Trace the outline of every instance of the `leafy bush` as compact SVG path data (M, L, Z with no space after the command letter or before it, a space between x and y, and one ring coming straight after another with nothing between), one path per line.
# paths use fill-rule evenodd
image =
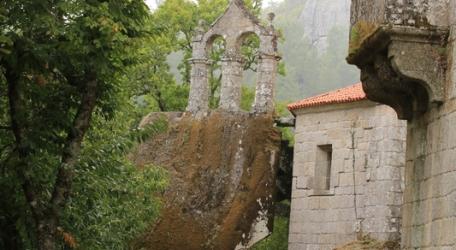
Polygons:
M267 238L253 246L252 250L288 250L288 236L289 218L281 216L276 216L274 220L274 226L273 233Z
M94 121L95 127L89 134L86 142L73 187L73 194L64 213L61 231L64 242L69 246L74 245L81 249L127 249L129 243L141 234L158 215L160 206L159 200L153 196L163 190L168 185L165 170L155 166L147 166L141 170L128 161L126 155L135 144L159 133L166 129L167 123L161 120L142 129L124 129L125 122L131 121L128 114L120 113L117 118L109 122L98 116Z

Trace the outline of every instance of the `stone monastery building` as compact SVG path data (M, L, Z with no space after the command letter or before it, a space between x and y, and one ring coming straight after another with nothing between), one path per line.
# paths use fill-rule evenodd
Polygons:
M351 8L350 51L346 61L360 68L363 88L369 99L392 107L401 119L407 120L407 138L404 197L401 236L401 249L428 249L451 250L456 249L456 67L456 0L416 0L412 1L396 0L352 0Z
M400 238L402 196L404 185L403 181L405 160L406 122L398 120L395 112L392 108L368 100L360 83L299 101L287 106L296 118L295 145L289 243L289 249L303 250L310 249L331 249L355 240L360 236L368 235L378 240L399 242Z

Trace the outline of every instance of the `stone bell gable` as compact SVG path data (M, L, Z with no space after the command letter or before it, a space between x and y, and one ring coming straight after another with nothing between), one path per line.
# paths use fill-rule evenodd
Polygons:
M220 37L224 39L226 44L225 52L222 58L222 78L219 108L225 111L240 111L241 91L243 68L243 59L240 50L242 44L246 37L253 34L257 36L260 40L258 70L255 99L253 106L253 112L260 113L272 112L274 109L273 98L274 100L274 87L276 80L276 75L279 58L277 51L277 33L272 25L266 26L262 25L258 19L246 8L242 0L232 0L229 5L224 14L215 21L206 32L204 29L204 23L201 22L194 35L192 42L193 52L190 61L192 66L191 77L191 83L188 107L187 111L194 113L205 112L209 110L209 84L208 71L209 65L208 54L210 51L214 40ZM270 14L271 23L274 15Z

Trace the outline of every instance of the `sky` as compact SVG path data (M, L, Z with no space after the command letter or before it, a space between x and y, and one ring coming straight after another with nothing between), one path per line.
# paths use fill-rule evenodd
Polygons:
M145 0L146 3L152 11L154 9L156 8L156 0ZM270 2L280 2L284 0L263 0L263 4L264 6L262 7L266 7L268 6Z
M154 9L156 8L156 4L155 0L145 0L146 4L148 5L150 9Z

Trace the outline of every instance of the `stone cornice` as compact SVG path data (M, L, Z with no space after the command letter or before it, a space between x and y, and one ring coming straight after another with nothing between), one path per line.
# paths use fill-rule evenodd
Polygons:
M347 57L347 61L351 64L360 65L372 60L375 54L383 50L392 42L398 41L429 44L436 45L445 45L448 35L448 29L442 29L435 27L426 29L410 27L389 25L381 25L368 37L362 42L360 47L353 52Z
M441 104L444 100L444 87L446 64L446 45L448 34L448 30L439 29L431 27L427 29L389 25L381 26L361 43L360 47L347 57L347 61L358 66L361 70L361 76L364 90L368 98L374 101L386 104L394 108L398 114L398 118L410 120L416 116L426 112L431 104Z

